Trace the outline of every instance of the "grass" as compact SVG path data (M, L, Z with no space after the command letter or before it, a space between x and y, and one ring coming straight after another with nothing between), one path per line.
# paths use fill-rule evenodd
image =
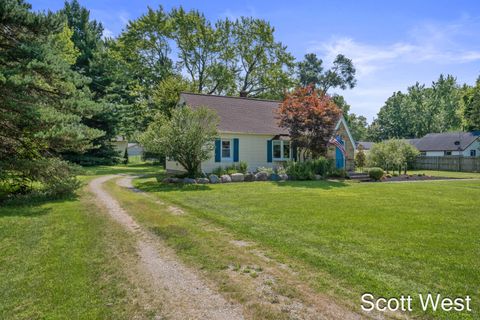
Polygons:
M186 208L193 216L180 218L191 221L184 225L180 235L166 227L160 233L174 232L166 237L188 240L188 234L196 229L190 225L209 224L222 227L237 238L257 243L272 255L302 270L309 270L304 276L307 282L319 292L324 293L359 309L361 293L370 292L377 296L393 296L433 292L452 297L470 295L473 302L473 313L420 313L418 303L413 302L416 316L445 319L462 318L471 319L479 317L480 251L480 218L478 211L480 204L480 181L459 181L394 184L375 183L365 184L320 181L275 183L263 182L219 185L187 186L171 186L160 184L151 178L143 178L136 181L136 186L169 202ZM154 225L156 219L169 219L168 225L176 224L176 218L157 217L151 208L149 213L142 214L143 219ZM194 240L186 244L190 252L203 252ZM139 202L131 199L130 205L133 209ZM202 231L211 238L216 236L210 232ZM222 255L220 250L216 255Z
M427 175L434 176L452 178L471 178L480 179L480 173L476 172L464 172L446 171L424 170L409 170L408 173L411 174L419 174L423 173Z
M29 201L25 198L25 203L11 203L0 208L0 319L128 319L136 317L147 318L150 310L144 308L136 302L137 291L132 285L127 275L123 272L125 256L134 253L131 240L121 227L110 221L106 215L99 214L99 210L85 191L80 190L77 197L53 201ZM88 168L89 174L101 174L128 171L147 172L151 167L142 166L141 168ZM86 182L93 177L81 177Z

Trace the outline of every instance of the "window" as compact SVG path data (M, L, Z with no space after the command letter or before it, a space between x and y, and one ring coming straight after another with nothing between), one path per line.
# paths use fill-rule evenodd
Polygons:
M291 154L290 149L291 151L290 145L290 141L277 140L273 140L272 142L273 154L273 159L276 160L286 160L290 159Z
M475 157L476 157L476 150L470 150L470 156Z
M450 151L444 151L444 155L449 156L453 155L452 154L452 152Z
M426 156L426 152L420 152L421 157L422 156Z
M222 140L221 151L222 159L230 159L231 157L231 141L229 140Z

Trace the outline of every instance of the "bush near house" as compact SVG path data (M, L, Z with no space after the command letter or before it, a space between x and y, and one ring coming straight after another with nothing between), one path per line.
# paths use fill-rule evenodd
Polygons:
M295 180L314 180L316 175L324 177L331 175L334 171L333 165L333 161L325 158L321 156L319 159L302 162L288 162L286 168L286 172L290 179Z
M382 168L376 167L372 167L374 168L370 168L368 172L370 178L376 181L378 181L382 178L384 174L384 170Z
M237 164L232 164L234 165L224 167L220 166L216 168L212 171L212 174L219 176L226 174L241 173L245 174L247 171L248 166L247 162L243 161L241 161Z

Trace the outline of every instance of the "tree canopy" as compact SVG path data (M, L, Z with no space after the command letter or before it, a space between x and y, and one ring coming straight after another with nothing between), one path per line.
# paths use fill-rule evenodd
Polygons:
M190 177L194 178L198 175L201 162L209 159L212 155L214 148L214 141L218 134L217 127L219 119L215 112L210 109L203 107L193 109L187 106L173 109L170 119L164 115L159 113L140 137L140 141L147 151L154 153L161 154L174 160L181 164L185 169Z
M22 1L8 0L0 2L1 21L0 34L0 165L0 179L7 179L15 181L21 190L27 188L31 182L40 179L42 170L38 170L56 162L55 168L62 167L55 157L64 152L73 151L84 152L93 147L92 141L104 135L102 131L86 125L83 121L95 115L99 110L99 106L94 100L88 86L90 80L72 69L69 63L72 56L72 46L65 37L66 31L64 21L60 16L49 13L33 13L29 5Z
M299 88L287 95L279 109L280 126L288 129L294 146L309 151L314 159L326 155L328 143L335 131L335 127L342 112L336 105L328 95L321 91L316 90L313 85Z

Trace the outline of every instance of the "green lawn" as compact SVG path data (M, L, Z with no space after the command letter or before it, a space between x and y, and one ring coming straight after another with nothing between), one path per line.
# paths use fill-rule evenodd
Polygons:
M134 317L146 318L150 312L135 302L136 292L123 270L125 256L134 252L133 243L121 227L109 220L106 215L101 214L90 197L84 190L80 190L77 197L53 201L27 201L23 204L7 204L0 208L0 319L130 319ZM127 170L131 172L147 172L150 168L143 165L142 169L121 167L89 169L87 172L100 174ZM82 177L82 181L86 182L92 177Z
M473 178L480 179L480 173L470 172L464 172L446 171L424 170L409 170L408 173L411 174L416 174L425 173L426 175L443 177L454 178Z
M373 183L309 182L262 182L218 185L170 186L159 184L152 178L143 178L136 181L138 187L172 203L182 206L194 215L190 219L200 219L223 227L240 239L249 240L259 244L273 255L301 269L310 270L306 278L313 288L359 308L361 293L370 292L377 296L391 296L432 292L452 297L470 295L473 301L473 313L428 313L427 317L444 318L479 318L480 252L480 181L462 181L406 183L402 184ZM152 214L145 219L155 220Z

